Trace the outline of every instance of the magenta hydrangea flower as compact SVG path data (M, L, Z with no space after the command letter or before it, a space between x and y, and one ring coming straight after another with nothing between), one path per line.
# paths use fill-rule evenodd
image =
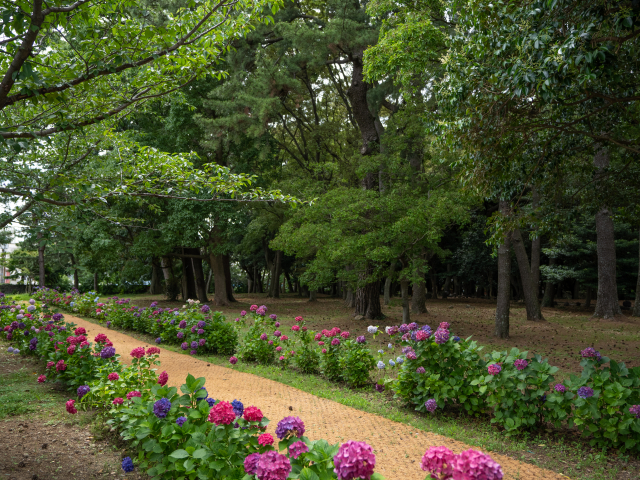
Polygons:
M333 338L331 342L331 345L334 346L340 345L340 340L337 338Z
M340 446L338 452L334 458L334 470L339 480L351 480L360 479L369 480L374 472L376 459L371 446L363 442L358 442L350 440Z
M264 341L268 340L268 337L266 333L264 333L260 335L260 340Z
M276 337L280 337L282 334L279 330L275 330L277 331L274 331L273 335Z
M300 455L309 451L308 446L302 441L297 441L289 446L289 456L297 460Z
M455 480L501 480L504 476L500 465L494 461L490 456L476 450L470 449L455 456L451 463L453 468L452 477Z
M363 335L356 337L356 342L362 344L366 343L366 339L364 335Z
M230 356L229 363L233 365L235 365L236 364L238 360L237 357L233 356L231 358Z
M258 462L261 458L261 454L257 453L252 454L247 456L244 461L244 467L246 475L255 475L257 472L257 468Z
M416 360L417 358L417 356L413 350L411 351L410 351L406 354L407 358L407 359L412 360Z
M562 384L556 384L554 387L555 391L559 393L565 393L566 389L566 387Z
M522 359L518 359L514 361L514 366L515 366L517 370L521 370L525 369L528 365L528 364L527 360Z
M420 330L417 332L416 333L416 340L419 341L423 341L427 339L428 339L429 335L424 331Z
M487 369L489 374L492 375L496 375L500 373L502 368L499 364L490 364Z
M187 326L187 322L185 320L181 320L179 323L179 328L183 329Z
M291 466L288 458L284 455L280 454L272 450L262 454L257 464L256 473L258 480L286 480L291 472Z
M637 418L640 418L640 405L633 405L633 406L629 408L629 412Z
M425 373L425 371L426 371L424 367L421 366L416 369L416 373L421 374Z
M166 385L166 384L168 380L168 373L165 371L163 371L158 377L158 381L156 382L162 386Z
M450 326L449 322L442 322L439 324L439 328L447 330L451 327Z
M111 381L115 381L119 380L120 377L119 377L118 373L114 372L108 374L108 380Z
M439 446L435 447L430 447L423 456L421 462L421 470L431 473L432 478L451 478L452 472L453 472L452 465L455 456L451 450L443 446Z
M581 351L581 356L584 358L592 358L597 356L597 354L596 350L592 347L588 347Z

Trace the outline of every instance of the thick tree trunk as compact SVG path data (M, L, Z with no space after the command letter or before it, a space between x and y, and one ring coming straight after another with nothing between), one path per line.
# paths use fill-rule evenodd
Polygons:
M401 293L403 313L403 323L407 324L410 323L410 313L409 290L409 280L400 280L401 289Z
M162 273L158 258L154 257L151 262L152 269L150 286L149 293L153 295L161 294L163 290L162 285Z
M635 300L632 312L632 315L637 317L640 316L640 247L639 250L639 265L638 276L637 280L635 296Z
M388 305L390 304L391 292L392 278L390 275L385 278L384 291L384 296L383 294L384 301L384 305Z
M421 280L412 284L411 312L415 314L423 314L428 313L426 305L426 285L424 280Z
M227 292L227 282L225 276L224 259L224 255L210 253L210 265L213 273L214 285L214 296L213 303L217 306L228 306L230 303Z
M355 308L356 304L354 292L353 288L351 286L347 286L345 290L346 290L346 296L344 302L345 306L349 308Z
M70 258L73 269L74 289L79 290L79 279L77 266L74 254L70 254Z
M516 256L521 278L526 310L527 312L527 319L533 321L543 321L545 320L542 314L538 297L539 265L539 249L537 254L532 253L532 262L530 266L529 261L520 230L516 228L512 235L512 242Z
M498 286L494 336L505 339L509 337L510 298L510 284L511 264L510 241L510 234L507 234L504 240L498 247ZM500 209L503 214L507 216L509 209L508 202L500 200Z
M309 291L309 302L316 302L317 300L317 290L315 289L313 289Z
M98 290L98 284L99 286L98 277L98 273L96 272L94 272L93 276L94 290L97 294Z
M380 301L380 296L379 292L380 288L379 281L375 281L357 289L355 296L355 315L361 315L368 319L379 319L383 317Z
M378 153L380 148L380 141L374 115L370 111L368 103L367 95L371 85L365 82L364 78L363 55L364 48L360 47L352 53L352 63L351 84L347 91L347 95L352 108L354 118L360 131L362 140L361 155L369 155ZM372 173L369 178L365 178L365 183L369 183L372 185L364 185L368 189L373 189L378 182L377 176Z
M46 246L42 241L43 237L42 232L38 232L37 237L39 242L38 251L38 256L39 278L39 287L45 287L45 262L44 253Z
M542 307L552 307L554 302L556 287L554 283L547 281L545 284L545 288L544 295L542 301ZM556 259L550 256L549 261L549 266L554 266L556 263Z
M614 224L611 216L611 212L607 206L603 206L596 214L597 253L598 273L598 287L595 312L593 316L605 319L610 319L622 314L619 304L616 275L616 256L614 232ZM609 155L607 149L599 149L594 158L594 165L600 172L609 167Z

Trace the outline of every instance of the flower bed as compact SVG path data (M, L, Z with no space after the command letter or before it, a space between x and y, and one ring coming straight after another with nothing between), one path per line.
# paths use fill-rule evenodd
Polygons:
M46 362L48 374L39 376L37 382L58 381L75 392L77 397L65 403L69 414L76 414L79 408L100 408L110 419L106 422L123 437L136 452L136 462L130 457L123 459L122 467L125 472L134 471L136 463L152 478L275 480L298 479L381 480L382 476L374 472L376 461L372 448L364 442L349 441L340 445L331 445L323 440L311 441L305 435L305 424L299 417L284 417L274 430L279 441L276 446L274 437L265 431L269 421L256 406L244 406L238 399L231 402L212 399L205 387L205 379L188 375L179 393L175 387L169 387L166 371L157 376L154 368L158 363L159 347L137 347L130 352L131 364L127 366L119 363L119 356L106 334L100 333L89 343L84 328L65 322L61 314L49 314L48 308L31 300L28 306L0 304L0 326L12 345L7 349L12 353L33 354ZM430 448L422 459L422 468L435 478L454 478L500 480L502 476L501 468L486 455L472 450L455 456L445 449L436 453ZM461 460L465 455L474 461ZM445 459L435 461L434 455Z
M91 294L80 295L76 293L63 296L49 290L37 293L55 304L110 321L114 324L152 333L159 332L160 340L176 343L184 338L183 349L189 349L197 337L199 322L205 322L210 332L234 331L229 340L220 342L239 353L229 359L233 365L239 360L295 367L304 373L321 373L328 379L359 387L370 383L370 375L376 368L381 371L396 370L397 377L384 379L374 386L379 392L389 388L398 397L415 406L416 411L434 413L443 408L454 408L472 415L490 415L492 422L511 434L539 428L546 423L561 428L577 428L595 446L640 452L640 367L629 369L590 348L581 351L583 373L558 384L554 376L559 370L537 355L531 357L517 349L481 355L482 348L469 338L464 340L450 333L450 323L442 322L434 332L428 325L420 327L415 323L385 327L389 341L387 350L381 349L375 354L368 348L366 335L354 337L338 328L316 332L308 330L302 317L296 317L290 332L283 332L275 314L267 315L267 307L254 305L232 322L227 322L221 314L205 311L192 301L183 309L141 309L129 306L127 301L114 299L100 308ZM374 338L384 333L374 326L368 326L367 333ZM250 328L239 342L238 326L248 324Z

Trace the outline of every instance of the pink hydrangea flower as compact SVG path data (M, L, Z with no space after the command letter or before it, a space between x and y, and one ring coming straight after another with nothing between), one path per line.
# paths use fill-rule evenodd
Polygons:
M131 356L135 358L141 358L145 355L145 351L144 347L135 347L130 353Z
M114 381L119 380L120 377L119 377L118 373L114 372L108 374L108 380L110 381Z
M253 312L257 310L258 308L258 306L256 305L251 305L250 310L251 311Z
M112 402L113 405L122 405L123 403L123 398L119 397L115 398L114 399Z
M45 383L46 381L46 375L41 375L37 378L37 382L40 383Z
M514 366L515 366L517 370L521 370L525 369L528 365L528 364L527 360L522 359L518 359L514 361Z
M340 345L340 340L337 338L333 338L331 342L331 345L334 346Z
M450 326L449 322L442 322L439 324L439 328L447 330L451 327Z
M149 347L146 352L147 355L151 355L160 354L161 352L161 350L157 347Z
M294 325L291 327L292 331L298 331L300 330L300 326L298 325Z
M71 399L66 402L66 409L68 413L72 414L76 414L77 412L77 410L74 405L75 404L75 400Z
M347 331L345 331L340 334L340 335L342 338L347 339L350 337L350 333Z
M46 368L49 369L51 368L56 364L52 361L48 361L50 362L47 362Z
M362 479L369 480L374 472L376 459L371 446L363 442L358 442L350 440L339 447L339 451L334 458L334 470L337 476L338 480L349 480Z
M280 361L284 361L285 360L285 356L280 356L279 359Z
M75 329L74 334L77 335L83 335L87 333L85 328L81 327L79 327Z
M436 447L430 447L423 456L421 462L421 468L423 471L430 472L434 478L451 478L452 472L453 472L452 463L455 457L452 451L443 446L438 446Z
M165 386L168 380L168 373L165 371L163 371L158 377L158 382L156 382L162 386Z
M406 355L407 359L413 360L417 359L417 356L413 350L411 351L409 351Z
M258 480L286 480L291 472L291 466L288 458L274 451L268 451L261 455L257 465L256 473Z
M275 350L278 352L282 351L282 347L281 346L277 346Z
M297 321L298 323L303 321L303 317L301 316L296 316L295 319L296 323Z
M325 348L323 348L322 351L323 354L326 354L327 353L327 349Z
M416 332L416 340L419 341L423 341L427 339L428 338L428 334L424 331L420 330Z
M247 312L244 310L243 309L240 313L241 316L246 316Z
M130 400L134 397L138 397L141 398L141 392L137 391L133 390L135 391L131 391L126 394L127 399Z
M236 364L238 360L237 357L233 356L229 358L229 363L233 365L235 365Z
M322 334L323 333L319 332L315 334L314 338L316 341L320 341L322 338Z
M217 425L227 425L232 424L236 417L231 404L225 401L221 401L214 405L211 409L208 417L208 421Z
M260 409L254 406L250 406L244 409L244 418L246 421L255 422L260 422L263 418L264 416Z
M283 342L284 341L288 340L288 336L286 335L282 335L282 337L280 338Z
M302 441L297 441L289 446L289 449L288 449L290 457L291 457L297 460L300 455L309 451L308 446Z
M455 456L452 462L453 471L452 476L453 480L501 480L504 476L500 465L494 461L490 456L476 450L470 449Z
M258 441L259 445L264 446L273 445L274 441L274 439L272 435L268 433L265 433L258 436Z
M107 334L101 333L94 337L94 341L97 343L104 343L109 340L108 339L106 335Z
M71 345L67 348L67 352L69 355L73 355L76 349L76 345Z
M489 374L491 375L495 375L499 374L502 368L499 364L490 364L487 369Z
M56 365L56 370L59 372L66 370L67 367L63 360L59 360Z
M318 345L320 346L324 346L325 344L325 342L323 341L318 341Z

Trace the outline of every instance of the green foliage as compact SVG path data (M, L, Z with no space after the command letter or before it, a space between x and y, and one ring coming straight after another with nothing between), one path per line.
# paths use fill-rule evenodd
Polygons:
M352 387L362 387L370 383L370 372L374 370L375 364L374 358L369 348L363 343L358 343L351 339L343 342L338 364L342 370L342 380Z

